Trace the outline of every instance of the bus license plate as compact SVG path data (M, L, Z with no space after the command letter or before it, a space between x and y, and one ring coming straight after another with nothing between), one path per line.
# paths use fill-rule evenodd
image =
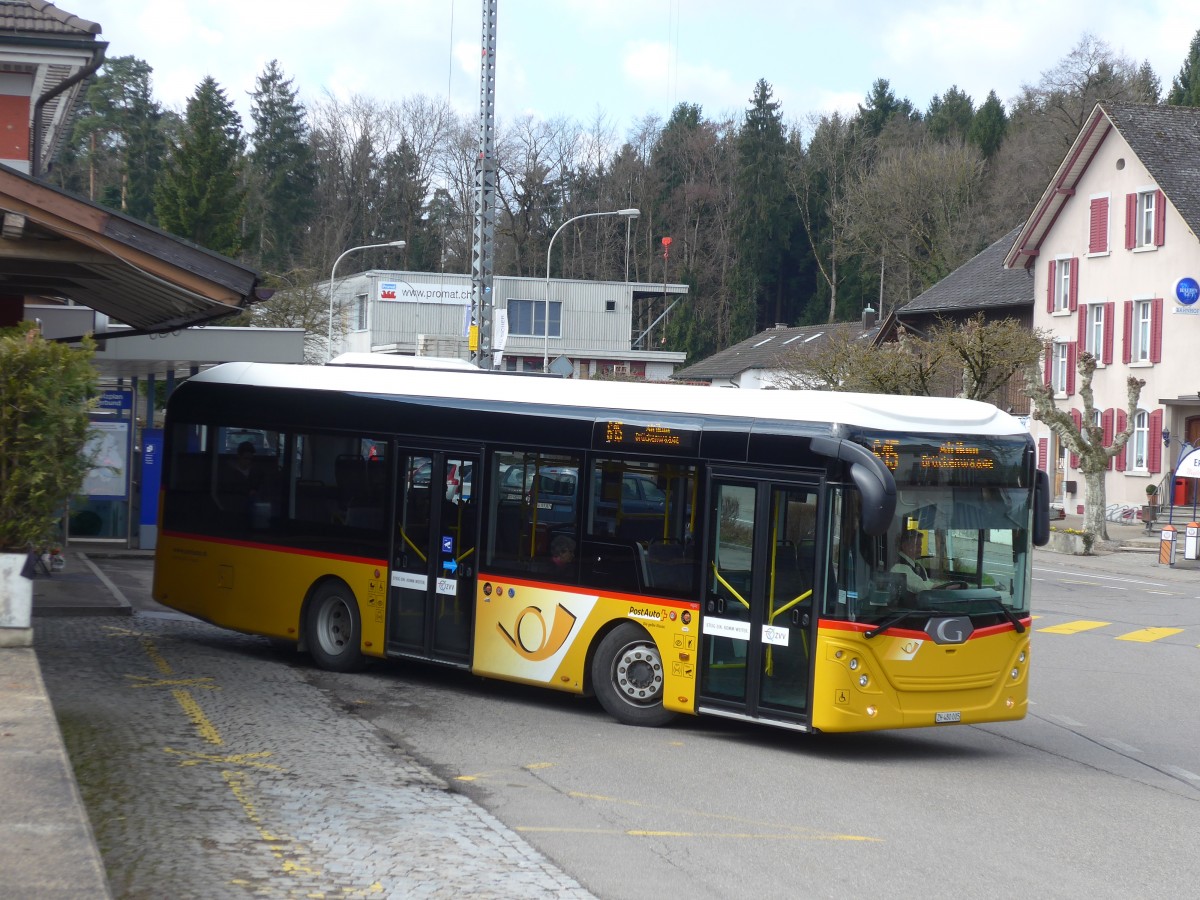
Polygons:
M961 722L961 712L956 711L954 712L939 712L935 713L935 723L941 724L944 723L956 723Z

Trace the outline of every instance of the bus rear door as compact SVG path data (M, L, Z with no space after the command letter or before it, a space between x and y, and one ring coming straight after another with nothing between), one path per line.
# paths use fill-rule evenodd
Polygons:
M763 719L797 728L806 728L812 667L811 648L818 484L717 474L711 481L709 552L702 622L699 711L737 718Z
M410 656L466 664L469 659L474 587L477 558L475 550L478 516L477 496L473 489L479 456L452 451L398 451L396 516L393 528L388 614L387 648L389 655Z

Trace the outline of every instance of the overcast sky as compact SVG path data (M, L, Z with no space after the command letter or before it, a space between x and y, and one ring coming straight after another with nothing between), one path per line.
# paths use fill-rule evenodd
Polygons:
M501 121L529 113L541 118L565 116L587 125L602 114L622 136L647 114L665 118L677 102L699 103L707 115L744 111L759 77L771 83L786 119L797 122L813 112L854 109L878 77L888 78L894 92L924 110L931 97L956 84L980 104L993 88L1005 103L1072 50L1086 30L1137 62L1148 60L1168 90L1200 25L1199 0L792 0L498 0L497 111ZM101 24L110 56L135 55L153 66L155 96L168 107L180 110L203 76L212 75L238 107L249 130L247 96L268 60L277 59L306 102L358 94L386 101L416 94L448 99L459 112L473 114L478 110L481 0L79 0L55 0L59 8Z

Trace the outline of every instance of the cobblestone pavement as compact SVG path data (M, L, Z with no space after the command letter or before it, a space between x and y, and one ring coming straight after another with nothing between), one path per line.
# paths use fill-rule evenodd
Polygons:
M497 820L424 769L358 716L334 707L328 695L306 682L304 670L275 655L264 640L233 634L181 616L140 612L124 618L71 617L39 619L34 638L38 656L115 897L227 898L233 896L327 898L425 897L570 898L591 896Z

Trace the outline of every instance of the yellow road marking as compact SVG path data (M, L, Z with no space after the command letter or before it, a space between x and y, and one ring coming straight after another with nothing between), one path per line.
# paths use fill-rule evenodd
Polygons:
M141 640L142 646L147 655L162 674L167 675L173 674L173 670L167 660L163 657L151 638L147 636L143 636Z
M165 746L164 752L172 755L189 757L180 762L180 766L186 767L199 765L203 763L215 763L224 766L241 766L250 768L265 769L283 771L283 767L273 764L258 761L272 756L271 751L260 751L248 753L221 755L181 750Z
M1076 620L1078 621L1069 622L1037 629L1040 632L1058 634L1074 634L1094 629L1105 627L1111 624L1110 622L1083 620Z
M1116 640L1139 642L1147 643L1163 639L1182 632L1180 628L1150 627L1137 630L1117 637Z
M220 690L219 686L213 684L214 679L210 676L204 676L193 678L165 679L153 679L148 676L126 674L126 678L138 683L130 684L132 688L183 686L194 686L212 690Z
M531 771L541 769L550 768L554 766L554 763L544 762L542 763L536 763L523 766L524 769Z
M196 727L201 737L209 743L216 745L222 745L223 741L217 729L207 717L196 701L187 690L175 689L171 692L177 702Z

